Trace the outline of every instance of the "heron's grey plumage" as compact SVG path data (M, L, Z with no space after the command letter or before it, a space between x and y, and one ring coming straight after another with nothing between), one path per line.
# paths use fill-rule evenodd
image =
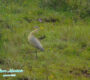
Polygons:
M37 30L32 31L29 35L28 38L29 43L36 48L42 50L40 51L44 51L44 49L42 45L38 39L33 35Z
M39 50L44 51L44 49L41 44L40 42L36 37L32 36L29 38L29 40L30 44L36 48L41 49Z

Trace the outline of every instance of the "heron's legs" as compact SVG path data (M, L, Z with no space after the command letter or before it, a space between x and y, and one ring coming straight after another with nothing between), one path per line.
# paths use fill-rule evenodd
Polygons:
M36 52L36 60L38 58L37 53L37 49Z

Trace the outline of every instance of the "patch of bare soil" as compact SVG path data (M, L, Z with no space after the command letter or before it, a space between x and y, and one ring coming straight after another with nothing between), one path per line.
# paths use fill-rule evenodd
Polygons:
M44 18L32 19L28 17L23 17L23 19L29 23L33 22L32 21L45 22L49 22L47 23L51 22L52 23L59 22L59 19L50 17L48 18Z
M54 23L55 22L59 22L59 19L50 17L51 18L47 18L43 19L45 23L46 22L50 22Z
M71 75L72 74L79 76L82 75L86 77L90 77L90 69L83 69L77 68L73 68L73 69L69 71Z

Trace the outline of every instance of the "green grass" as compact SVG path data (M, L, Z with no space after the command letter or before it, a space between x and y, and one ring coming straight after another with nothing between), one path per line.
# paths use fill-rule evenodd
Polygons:
M83 19L83 20L74 14L66 12L57 12L53 10L47 9L44 10L38 6L38 1L34 3L33 0L29 0L31 1L30 3L26 1L25 3L10 3L10 5L5 6L5 4L3 3L0 9L0 36L1 34L0 43L0 47L1 45L0 52L0 68L3 69L7 69L7 70L11 68L16 69L22 69L25 71L22 73L17 74L17 77L13 78L3 78L0 74L0 80L23 80L21 79L32 80L89 80L90 78L90 27L89 18ZM45 35L46 37L45 39L41 41L42 45L43 45L45 50L44 52L38 51L38 59L35 59L35 50L28 42L27 37L30 31L34 30L34 26L39 26L44 29L41 29L37 34L36 32L36 37L39 37ZM60 21L52 22L47 22L43 21L46 19L50 20L53 19L57 19ZM40 19L38 18L42 18L43 22L40 23L37 19ZM77 20L76 23L74 21L72 17L73 17L74 15ZM26 19L32 20L31 22L27 22L29 21Z

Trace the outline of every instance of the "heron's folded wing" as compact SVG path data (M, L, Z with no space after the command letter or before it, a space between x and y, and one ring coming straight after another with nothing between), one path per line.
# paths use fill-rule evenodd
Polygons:
M35 47L43 51L44 50L42 45L38 39L33 36L30 40L30 43Z

